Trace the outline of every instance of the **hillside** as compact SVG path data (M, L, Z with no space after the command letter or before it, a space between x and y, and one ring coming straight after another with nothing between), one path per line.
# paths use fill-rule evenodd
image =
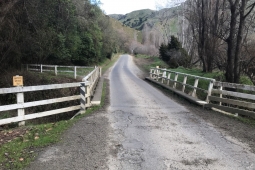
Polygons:
M155 56L159 56L158 50L161 44L165 44L169 42L171 35L178 36L179 25L181 21L182 16L180 16L182 14L181 10L181 6L176 6L178 7L166 8L162 9L158 11L148 9L138 10L124 15L118 14L108 15L111 17L114 24L118 23L118 27L116 24L114 27L117 28L118 32L121 30L126 33L130 36L133 36L133 41L129 45L129 49L131 53L141 54L145 54ZM126 28L130 28L135 31L131 31ZM179 13L179 17L178 16Z
M145 25L149 27L151 31L152 30L162 30L163 28L170 27L171 31L172 34L176 35L177 33L177 23L178 17L177 12L179 7L175 7L171 8L167 8L157 11L146 9L134 11L130 13L124 15L118 14L108 15L111 17L119 21L124 25L135 29L141 31L144 29Z
M138 32L138 31L134 29L129 27L129 26L124 25L119 21L113 18L111 18L110 21L111 22L114 29L114 30L119 32L122 33L123 36L124 34L127 39L134 39L134 36L137 35L137 40L138 42L142 42L142 37L141 32Z

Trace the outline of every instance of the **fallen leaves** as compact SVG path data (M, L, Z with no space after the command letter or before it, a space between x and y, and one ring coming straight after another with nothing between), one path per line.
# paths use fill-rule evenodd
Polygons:
M16 128L18 129L14 129L9 131L0 131L0 146L5 143L10 142L15 139L19 137L23 137L25 133L26 134L27 133L27 129L23 128Z

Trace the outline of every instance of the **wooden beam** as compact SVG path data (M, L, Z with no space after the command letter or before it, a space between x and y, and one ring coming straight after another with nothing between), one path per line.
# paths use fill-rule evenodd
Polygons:
M215 83L214 81L214 86L221 86L229 88L238 89L250 91L255 91L255 86L254 86L239 84L224 82L220 82L216 81Z
M0 120L0 125L1 125L17 122L33 119L43 117L57 114L61 113L65 113L66 112L78 110L80 109L80 105L76 106L75 106L64 108L54 110L43 112L32 114L25 115L21 117L14 117Z
M204 106L206 107L213 108L217 108L217 109L225 111L233 114L238 113L238 114L247 116L251 117L255 119L255 112L244 110L230 107L217 105L218 104L208 104Z
M76 96L71 96L60 98L51 99L38 101L29 102L22 104L16 104L0 106L0 111L6 111L10 110L21 109L37 106L45 105L50 104L63 102L68 101L76 100L80 99L80 95L74 95Z
M231 99L223 98L212 96L210 96L209 99L211 101L215 101L228 104L239 106L248 108L255 109L255 103L248 102L236 100Z
M16 93L25 92L39 91L44 90L58 89L65 88L79 87L80 86L80 82L76 83L73 83L59 84L46 85L34 86L17 87L8 88L4 88L0 89L0 94ZM89 83L86 84L89 85Z
M212 93L225 95L230 96L241 98L255 100L255 95L248 94L244 93L235 92L223 90L216 89L212 89Z

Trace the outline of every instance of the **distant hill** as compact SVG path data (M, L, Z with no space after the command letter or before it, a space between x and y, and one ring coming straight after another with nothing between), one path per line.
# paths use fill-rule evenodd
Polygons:
M151 55L158 56L158 50L162 43L167 44L170 40L171 35L178 37L178 33L181 29L180 28L181 21L182 16L177 16L182 14L181 10L181 6L177 6L175 7L162 9L158 11L147 9L139 10L128 13L124 15L118 14L109 15L112 19L113 24L115 29L123 34L128 35L129 39L129 48L132 52L142 54L147 54Z
M135 29L140 31L143 30L143 29L146 24L149 28L153 29L156 28L157 30L161 29L164 25L168 24L171 28L172 34L177 34L177 18L178 20L177 13L178 7L174 7L172 8L167 8L156 11L148 9L146 9L134 11L124 15L120 14L115 14L109 15L110 17L115 19L119 21L124 25Z

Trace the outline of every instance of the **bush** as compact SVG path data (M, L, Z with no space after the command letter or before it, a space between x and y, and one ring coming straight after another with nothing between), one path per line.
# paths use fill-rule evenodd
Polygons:
M181 44L176 37L172 36L171 35L171 40L168 44L168 45L163 44L161 45L159 50L160 56L161 59L167 63L172 68L176 68L180 66L187 67L189 67L188 66L190 62L190 58L188 54L185 49L181 47Z

